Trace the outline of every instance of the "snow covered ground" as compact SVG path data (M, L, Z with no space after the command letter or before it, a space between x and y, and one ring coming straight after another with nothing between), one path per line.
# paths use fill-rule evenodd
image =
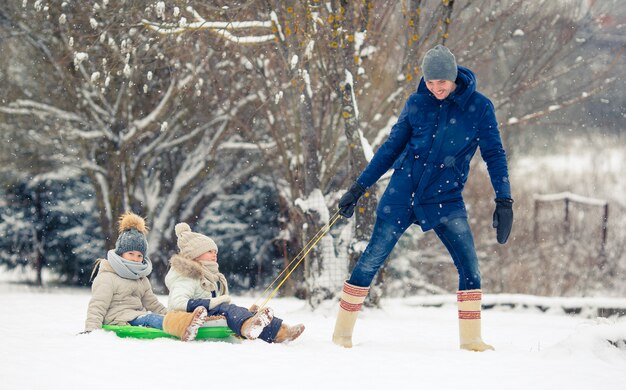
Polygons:
M383 310L366 309L361 314L355 330L354 349L339 348L330 342L337 306L331 302L312 313L301 300L282 298L270 301L276 315L291 323L302 322L308 327L301 338L287 345L271 345L260 341L184 343L170 339L147 340L121 339L110 333L99 331L86 335L77 335L82 329L89 296L89 290L52 289L44 292L18 285L0 284L0 388L8 390L19 389L175 389L206 388L219 389L252 387L256 389L341 389L394 389L398 388L433 389L626 389L626 319L588 319L530 310L491 309L483 312L483 333L485 340L497 347L495 352L475 353L458 350L456 306L447 304L439 308L416 307L415 298L385 300ZM234 302L243 305L252 304L253 297L235 297Z

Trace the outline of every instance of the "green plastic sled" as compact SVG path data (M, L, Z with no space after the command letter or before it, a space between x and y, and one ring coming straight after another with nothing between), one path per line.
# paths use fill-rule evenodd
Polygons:
M153 328L125 325L127 326L109 325L104 325L102 329L115 332L118 337L125 338L150 339L161 338L172 338L177 339L177 337L166 333L161 330ZM212 327L202 327L198 329L196 340L224 339L234 335L231 329L225 326L216 326Z

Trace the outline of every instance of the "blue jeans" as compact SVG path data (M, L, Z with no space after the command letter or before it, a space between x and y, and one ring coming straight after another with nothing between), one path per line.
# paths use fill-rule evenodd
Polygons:
M163 323L164 315L155 314L150 312L148 314L142 315L131 321L128 323L133 326L140 326L154 328L163 330Z
M459 290L481 289L480 273L473 238L470 227L466 218L453 218L434 227L434 231L447 249L451 256L459 274ZM355 266L348 283L361 287L369 287L376 274L384 263L401 236L412 223L398 223L394 221L387 221L377 218L372 235L368 245Z

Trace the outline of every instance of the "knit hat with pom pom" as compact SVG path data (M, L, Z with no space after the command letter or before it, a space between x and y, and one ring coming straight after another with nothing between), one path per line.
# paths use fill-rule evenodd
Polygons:
M217 252L218 248L214 241L210 238L199 233L192 232L190 226L186 223L178 223L175 227L175 231L178 238L177 243L180 250L180 254L185 257L190 259L194 259L207 252L214 250Z
M119 222L119 232L120 234L116 242L115 249L116 254L121 255L126 252L133 251L139 251L145 258L148 247L148 244L146 239L147 229L143 218L131 212L127 212L120 217Z

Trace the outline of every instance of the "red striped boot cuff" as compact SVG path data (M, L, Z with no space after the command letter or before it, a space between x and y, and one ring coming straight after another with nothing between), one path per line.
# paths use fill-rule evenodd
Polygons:
M356 297L366 297L369 291L369 287L362 287L354 286L345 282L343 288L343 292L349 295Z
M482 292L480 291L471 290L467 291L458 291L457 294L457 301L459 302L472 301L480 301L482 298Z
M359 312L362 306L362 303L356 304L350 303L342 299L340 301L340 307L344 310L350 312Z
M465 311L459 310L458 313L458 318L464 320L474 320L481 319L481 311Z

